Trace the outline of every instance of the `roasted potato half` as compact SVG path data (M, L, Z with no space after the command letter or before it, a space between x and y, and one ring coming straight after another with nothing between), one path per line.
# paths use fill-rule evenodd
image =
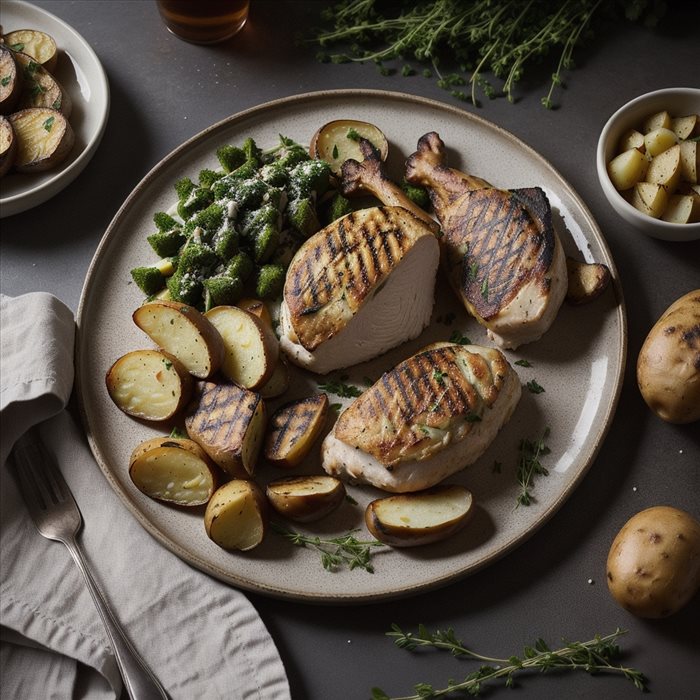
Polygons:
M586 263L567 257L566 260L568 283L566 298L569 303L578 305L587 303L595 299L603 293L610 283L611 277L609 269L606 265L598 263Z
M268 308L265 302L259 299L251 298L240 299L236 306L255 315L265 324L272 329L272 319Z
M225 353L223 340L217 330L205 316L192 306L168 300L154 300L144 304L135 311L132 316L134 323L150 337L159 347L177 357L192 375L201 379L207 379L220 368L223 362Z
M225 352L221 368L224 375L244 388L254 390L263 386L273 373L279 354L279 343L271 327L253 313L234 306L217 306L206 312L205 317L216 329L223 340Z
M254 482L242 479L235 479L218 488L207 505L204 521L207 535L219 546L228 550L247 551L262 543L267 527L267 501L263 492Z
M17 150L17 142L11 122L5 116L0 116L0 177L4 176L13 166Z
M265 405L260 395L233 384L217 384L210 382L198 382L196 387L194 405L185 419L185 426L189 437L199 444L212 459L217 464L232 477L249 478L254 472L257 459L264 437L266 418Z
M280 354L272 374L266 383L258 390L263 398L267 399L280 396L286 392L289 386L290 378L288 362L284 356Z
M266 494L272 508L283 517L300 522L311 522L321 519L337 508L344 500L346 493L344 484L337 478L324 475L292 476L274 480L267 485Z
M34 107L21 110L8 116L17 140L17 151L15 157L14 166L17 171L25 173L41 172L54 168L63 162L71 152L75 141L73 129L63 114L54 109Z
M322 159L330 164L332 170L336 175L340 174L342 164L346 160L351 158L358 161L362 161L364 157L358 143L360 137L367 139L379 152L382 161L386 160L388 153L388 141L383 132L377 127L367 122L349 119L332 121L319 128L312 138L310 146L310 155L314 158Z
M642 511L630 518L614 539L607 560L607 581L610 592L619 604L634 615L645 618L659 618L668 616L680 610L700 589L700 522L684 511L668 506L656 506Z
M14 51L21 52L28 55L45 69L50 72L54 70L56 66L58 58L58 50L55 40L49 35L42 31L31 29L22 29L12 31L3 36L4 43Z
M325 425L329 404L327 394L320 394L290 402L279 408L271 417L264 447L264 456L267 461L281 468L293 468L299 465L308 454Z
M0 114L5 115L11 113L15 108L20 96L22 88L22 78L23 74L21 69L17 63L14 52L7 48L6 46L0 45Z
M130 460L129 473L133 483L144 494L154 499L182 506L199 506L207 503L214 492L218 481L214 464L198 444L191 440L165 437L146 440L134 449Z
M69 95L55 78L33 58L25 53L16 52L15 57L18 64L23 73L23 81L22 90L17 108L22 109L34 107L53 109L59 111L68 119L72 111L72 102Z
M157 350L137 350L120 357L111 367L106 376L106 382L108 393L118 408L129 415L151 421L161 421L170 419L188 403L192 389L192 378L182 364L173 356Z
M473 496L466 488L456 485L439 485L423 491L386 497L371 501L365 512L365 522L368 529L377 540L394 547L410 547L432 543L446 538L460 530L468 522L473 510Z

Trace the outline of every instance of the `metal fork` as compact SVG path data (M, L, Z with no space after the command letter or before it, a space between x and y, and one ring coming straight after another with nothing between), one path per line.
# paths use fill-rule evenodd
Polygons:
M66 546L83 576L109 636L124 683L130 697L134 700L168 699L167 693L128 639L103 596L76 541L76 536L83 522L78 506L53 457L41 441L35 428L18 440L12 451L15 477L32 519L41 535L49 539L61 542Z

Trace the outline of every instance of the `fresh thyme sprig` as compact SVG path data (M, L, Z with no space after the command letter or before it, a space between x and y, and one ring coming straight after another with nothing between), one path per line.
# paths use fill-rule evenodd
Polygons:
M359 530L353 530L341 536L333 538L322 538L318 536L310 536L294 531L283 526L272 521L271 526L274 531L291 541L293 545L314 549L320 553L322 565L325 570L333 572L345 566L352 570L359 567L370 573L375 573L371 561L372 547L383 547L383 543L376 540L359 540L353 535Z
M551 432L547 426L540 438L533 440L526 438L522 439L519 446L520 451L517 470L517 480L521 487L521 491L517 498L517 505L530 505L533 499L530 490L533 485L535 476L540 475L546 476L550 472L540 463L540 458L550 453L550 449L544 442Z
M417 633L405 633L395 623L387 636L394 638L395 645L412 651L424 646L447 651L454 656L480 661L483 665L460 681L449 680L446 688L436 689L431 685L422 683L415 686L416 694L392 699L397 700L422 700L450 695L457 692L477 696L486 689L484 684L504 678L505 687L513 687L515 675L534 670L545 672L552 670L571 671L581 670L591 674L602 673L622 674L640 690L646 689L646 678L640 671L613 663L620 653L616 640L626 632L618 628L614 633L604 636L597 635L589 641L567 643L560 649L552 650L542 639L538 639L533 646L526 646L521 657L496 658L482 655L467 648L456 636L453 630L429 632L424 625L419 625ZM384 691L378 688L372 688L372 700L392 700Z
M511 101L515 100L514 88L530 65L544 61L549 53L560 52L551 59L554 67L548 93L540 100L545 107L552 109L554 89L564 86L563 75L574 67L573 50L601 28L615 29L621 19L642 20L651 27L665 14L664 4L648 0L618 0L604 3L600 0L529 0L525 2L517 0L405 0L400 3L387 4L377 0L346 0L335 3L320 15L327 27L314 30L308 41L322 48L319 59L336 63L373 61L384 75L394 73L396 69L387 67L384 62L396 60L403 62L401 74L409 77L418 73L408 62L414 61L426 67L420 72L428 77L437 75L438 85L460 100L470 99L476 106L478 89L488 98L496 96L496 89L485 75L489 73L502 83L501 91ZM460 71L440 73L440 59L448 55ZM396 8L396 12L380 14L380 9ZM460 87L468 84L471 88L469 97ZM330 52L327 47L341 45L340 49Z

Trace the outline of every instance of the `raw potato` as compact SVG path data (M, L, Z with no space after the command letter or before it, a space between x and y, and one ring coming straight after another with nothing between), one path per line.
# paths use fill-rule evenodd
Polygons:
M666 189L660 184L645 182L638 182L634 187L630 201L633 206L643 213L654 218L660 218L664 212L668 202L668 194Z
M283 468L293 468L299 465L308 454L325 425L329 403L326 393L309 397L288 403L278 409L271 417L264 447L264 458L274 465Z
M189 437L199 444L212 459L217 464L232 477L248 478L254 473L258 455L263 441L266 419L265 405L260 395L249 391L234 384L217 384L210 382L198 382L196 389L196 403L191 409L185 419L185 426Z
M8 33L2 38L5 44L15 50L28 55L50 72L54 71L58 58L58 50L54 39L49 35L42 31L30 29L20 29Z
M337 478L325 475L315 475L313 476L292 476L274 480L267 485L266 494L272 508L283 517L299 522L311 522L321 519L337 508L343 501L346 495L346 491L342 482Z
M64 161L71 151L75 141L73 129L63 114L54 109L34 107L22 110L8 116L17 140L17 150L14 166L17 171L25 173L42 172L55 167Z
M324 125L316 132L312 138L309 151L312 157L324 160L330 164L332 170L336 175L340 174L341 166L346 160L351 158L361 162L364 158L359 146L358 139L349 137L353 132L371 142L380 154L381 161L386 160L388 153L388 142L385 135L378 127L366 122L354 120L335 120Z
M13 166L17 151L17 142L11 122L5 116L0 116L0 177L4 176Z
M157 438L145 441L135 449L130 460L129 474L133 482L140 491L149 497L162 501L188 507L204 505L209 501L217 485L217 478L213 463L203 450L194 441L180 438Z
M647 404L654 413L667 422L682 424L700 420L700 288L681 297L668 308L650 331L641 349L637 364L637 378L640 391Z
M272 398L280 396L286 392L289 386L290 380L289 367L288 362L284 356L280 354L274 370L272 374L266 383L259 390L260 395L266 399Z
M129 415L147 420L158 421L168 420L184 407L190 398L192 387L192 380L188 372L176 358L166 353L154 350L136 350L128 353L117 360L109 370L106 376L106 382L108 393L118 408Z
M644 142L645 152L650 156L654 157L678 143L678 139L675 133L671 130L663 127L650 132L644 137Z
M368 529L377 540L395 547L410 547L432 543L446 538L460 530L468 521L473 511L473 501L472 494L462 486L442 484L423 491L397 495L374 500L367 507L365 514L365 522Z
M577 305L585 304L599 297L608 286L611 279L609 268L605 265L597 263L585 263L577 261L570 257L566 257L568 285L566 297L567 302Z
M671 128L678 137L680 139L688 139L700 133L700 116L696 114L693 114L671 119Z
M661 220L679 224L692 223L700 221L700 197L693 195L674 194L670 197Z
M694 184L698 184L698 173L700 169L700 148L698 148L698 142L694 141L684 141L679 144L680 150L681 172L681 178L685 181Z
M279 343L271 327L266 324L257 316L240 308L232 306L217 306L205 313L206 318L217 330L223 342L225 352L221 368L224 375L244 388L255 390L264 385L273 373L279 354Z
M653 157L646 174L646 182L658 184L662 186L669 192L673 192L676 188L680 180L681 172L681 151L680 144L677 144Z
M620 154L611 160L608 164L608 174L613 184L617 190L622 191L632 188L638 182L644 178L649 162L643 153L636 148L632 148Z
M267 524L267 502L262 491L254 482L242 479L235 479L220 487L214 494L207 505L204 522L207 535L219 546L228 550L248 551L261 543L265 535Z
M20 96L22 88L22 70L17 64L14 53L4 46L0 45L0 75L3 79L0 82L0 114L5 115L11 113L14 109Z
M224 343L218 332L207 318L196 309L183 303L165 300L155 300L144 304L135 311L132 316L134 323L150 337L159 347L177 357L192 375L201 379L207 379L220 368L224 359Z
M671 128L671 117L667 111L662 111L649 116L642 124L642 132L645 134L660 128Z
M72 102L68 94L53 76L30 56L21 52L16 52L15 57L19 67L23 72L23 85L18 107L23 108L38 107L54 109L61 112L68 120L72 111Z
M644 153L645 147L645 138L643 134L635 129L629 129L622 137L618 146L618 152L623 152L632 149L637 149Z
M607 581L610 592L619 604L634 615L645 618L663 618L675 613L691 600L700 588L700 522L684 511L668 506L657 506L639 512L625 524L613 541L607 560Z

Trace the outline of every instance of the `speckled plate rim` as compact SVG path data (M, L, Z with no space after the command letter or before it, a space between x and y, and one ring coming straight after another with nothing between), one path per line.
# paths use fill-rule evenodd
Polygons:
M189 564L233 586L256 593L278 598L318 604L362 604L407 597L441 587L472 574L504 556L538 531L560 508L579 484L593 463L610 428L621 392L627 353L627 329L626 308L617 270L609 248L591 212L572 187L546 159L511 133L476 115L437 101L405 93L362 89L341 89L304 93L267 102L231 115L193 136L156 164L134 189L117 212L99 244L86 276L77 313L76 368L76 383L78 404L89 444L102 473L128 509L144 528L164 546ZM617 343L612 357L618 369L613 379L613 386L606 399L606 407L602 418L592 430L595 434L585 451L578 456L579 465L575 477L547 506L535 524L472 562L445 575L436 577L424 584L389 590L379 590L370 594L356 594L349 590L346 594L301 593L272 585L262 585L227 571L175 542L146 516L114 476L108 463L98 449L86 408L84 383L90 379L83 376L83 354L87 351L85 321L88 305L87 301L101 256L120 223L164 167L198 142L245 120L262 117L278 108L303 107L318 100L327 100L332 98L349 98L383 100L423 106L493 130L548 170L577 208L595 242L599 246L612 275L612 291L615 302L615 320L618 330Z
M85 98L82 85L69 83L62 85L68 92L75 105L79 104L85 113L82 124L75 128L76 136L84 145L81 151L56 168L47 172L26 177L27 187L11 194L0 196L0 219L26 211L47 201L74 181L87 165L98 148L107 124L110 106L110 94L108 80L97 54L83 37L66 22L44 9L21 0L3 0L1 17L6 30L23 29L38 29L49 33L56 41L60 52L67 53L66 57L59 57L59 61L67 58L82 71L89 89L89 99ZM10 26L7 22L7 16L27 18L25 26ZM75 121L72 117L69 121L73 125Z

